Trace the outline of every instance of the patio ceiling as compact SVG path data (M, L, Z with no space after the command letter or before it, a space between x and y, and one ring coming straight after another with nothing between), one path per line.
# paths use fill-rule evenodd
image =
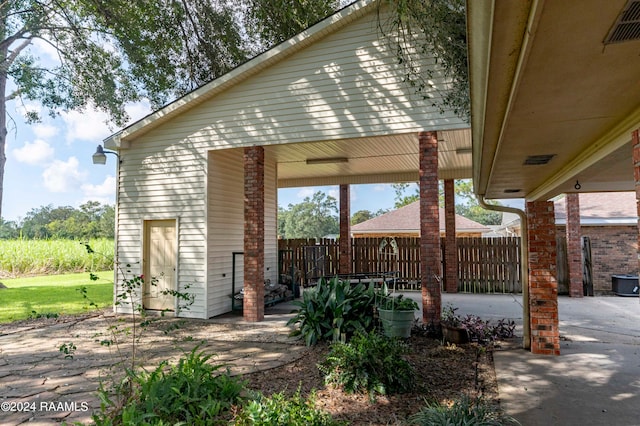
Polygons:
M324 185L390 183L419 181L418 136L416 132L363 138L265 146L266 154L276 159L278 166L278 186L282 188ZM471 129L438 131L439 149L439 179L457 179L472 178Z
M490 199L507 198L548 199L561 193L634 190L631 139L631 132L640 126L640 2L623 0L522 1L500 0L469 0L467 4L473 140L473 174L476 191ZM607 39L625 10L630 41L611 42Z

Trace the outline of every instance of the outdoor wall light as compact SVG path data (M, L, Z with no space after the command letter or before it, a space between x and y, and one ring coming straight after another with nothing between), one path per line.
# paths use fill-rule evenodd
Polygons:
M114 151L108 150L103 149L102 145L98 144L96 151L93 155L92 158L93 164L98 164L102 165L106 164L106 154L112 154L118 157L118 161L120 161L120 158L118 153Z

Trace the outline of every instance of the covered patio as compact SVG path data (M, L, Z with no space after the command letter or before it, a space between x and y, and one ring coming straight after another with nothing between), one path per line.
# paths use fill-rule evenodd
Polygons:
M467 1L468 33L472 112L473 152L473 178L477 195L483 199L517 198L526 200L526 213L520 212L523 224L528 220L527 234L529 269L528 302L525 294L525 317L530 317L532 353L560 354L557 294L553 197L567 193L567 232L571 296L582 297L579 210L577 193L586 192L635 190L640 195L640 147L638 137L640 122L640 2L623 0L603 2L598 0L541 2L481 1Z

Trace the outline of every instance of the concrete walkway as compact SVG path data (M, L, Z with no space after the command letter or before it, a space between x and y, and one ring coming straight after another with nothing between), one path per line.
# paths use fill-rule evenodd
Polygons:
M66 317L63 321L42 321L29 323L0 325L0 425L4 426L25 424L34 425L49 425L64 421L71 425L75 422L90 423L92 411L100 407L96 392L102 378L109 374L122 375L124 366L111 367L123 359L115 346L105 347L98 342L108 338L107 328L115 324L122 328L130 324L114 322L112 316L87 315L81 318ZM157 366L161 360L175 361L184 353L199 344L207 354L214 353L214 363L228 363L234 375L272 368L292 361L306 354L306 347L288 338L289 328L285 326L287 318L280 315L270 315L261 323L246 323L238 315L206 321L196 320L162 319L146 330L138 348L139 357L150 368ZM65 342L76 346L72 359L68 358L59 349ZM119 348L123 354L130 354L129 338L121 338L122 344ZM173 329L167 335L163 330L168 328Z
M579 425L634 426L640 425L640 302L637 297L594 297L575 299L560 296L559 301L559 314L561 341L561 356L535 356L513 344L493 353L502 407L507 413L518 419L523 426ZM512 318L518 323L521 337L522 313L521 298L508 295L445 295L442 300L457 306L460 314L474 314L484 318Z

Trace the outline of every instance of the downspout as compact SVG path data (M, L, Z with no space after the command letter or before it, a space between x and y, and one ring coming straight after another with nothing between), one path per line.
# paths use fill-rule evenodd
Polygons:
M519 215L521 226L521 276L522 288L523 310L523 348L529 350L531 342L530 307L529 302L529 282L528 278L529 274L528 239L527 237L528 229L526 214L523 210L512 207L488 204L484 199L484 195L476 194L479 204L484 208L488 210L512 213Z

